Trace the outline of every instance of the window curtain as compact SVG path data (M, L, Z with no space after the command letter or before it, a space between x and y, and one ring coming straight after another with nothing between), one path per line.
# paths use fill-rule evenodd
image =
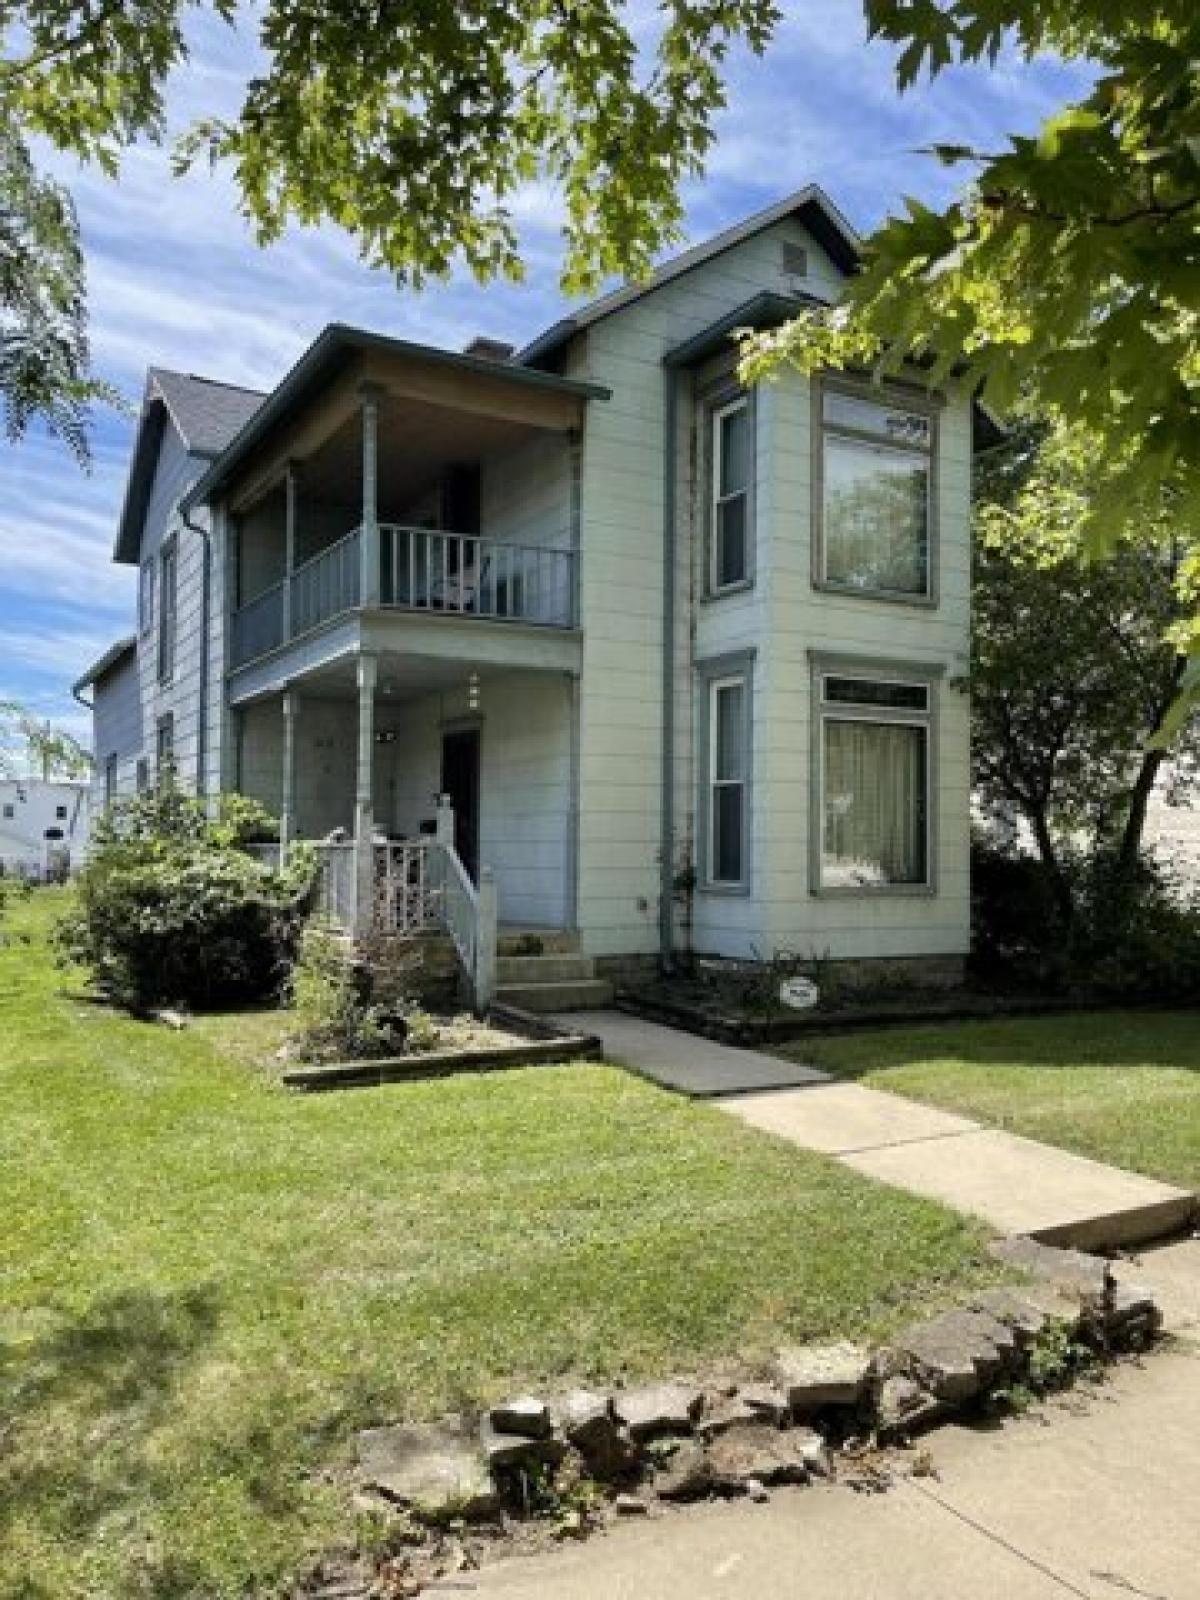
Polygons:
M927 882L925 811L927 731L922 727L825 719L823 882L828 886Z

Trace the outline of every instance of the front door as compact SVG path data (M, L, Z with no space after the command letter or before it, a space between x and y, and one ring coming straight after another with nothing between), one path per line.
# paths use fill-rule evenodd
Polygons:
M478 883L480 760L480 734L478 728L464 728L445 732L442 739L441 790L449 796L454 810L456 851L473 882Z

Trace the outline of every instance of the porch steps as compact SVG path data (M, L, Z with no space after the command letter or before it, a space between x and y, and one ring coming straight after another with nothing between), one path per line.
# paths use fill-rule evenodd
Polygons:
M578 955L580 942L578 933L563 929L502 925L498 933L497 950L499 958L541 956Z
M588 1009L610 1005L613 997L612 985L596 977L593 959L580 954L563 951L540 954L505 954L502 938L497 963L496 1001L531 1012L542 1013Z

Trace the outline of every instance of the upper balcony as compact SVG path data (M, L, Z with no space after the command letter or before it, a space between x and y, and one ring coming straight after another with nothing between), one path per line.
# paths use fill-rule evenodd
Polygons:
M205 501L225 533L224 592L230 697L236 703L321 673L316 689L340 686L356 653L411 658L410 680L448 672L451 662L573 671L579 655L579 462L587 406L608 393L594 385L473 353L458 354L334 326L326 331L185 499L184 509Z

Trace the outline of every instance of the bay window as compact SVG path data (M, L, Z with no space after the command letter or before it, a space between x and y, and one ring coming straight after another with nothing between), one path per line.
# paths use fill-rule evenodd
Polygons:
M932 597L935 419L929 411L822 383L819 387L819 486L816 510L818 526L816 576L819 583L841 589L915 601Z
M818 671L817 748L818 752L816 886L823 890L921 889L931 887L932 686L929 681Z

